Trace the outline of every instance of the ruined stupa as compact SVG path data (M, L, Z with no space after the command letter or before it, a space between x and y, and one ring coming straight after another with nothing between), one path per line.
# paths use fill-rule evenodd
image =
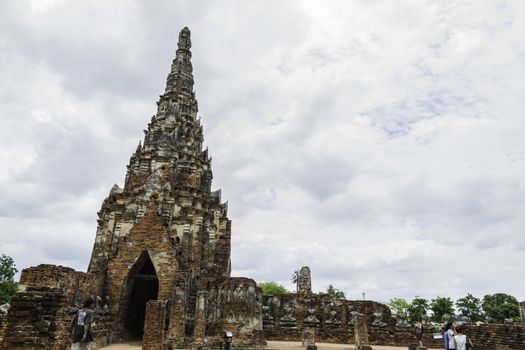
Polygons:
M168 76L165 90L157 103L157 111L145 131L145 136L130 159L123 188L114 185L98 213L98 229L87 273L60 266L42 265L23 270L21 278L21 289L14 298L8 315L4 343L4 349L66 349L69 341L68 323L79 303L89 295L97 297L97 318L95 324L95 338L99 345L131 339L143 339L143 347L147 349L187 347L191 345L220 343L225 331L233 332L235 342L253 344L262 342L261 297L252 279L230 277L230 252L231 222L227 216L227 203L221 203L221 191L211 191L212 171L208 151L203 149L203 129L197 114L199 108L195 98L191 59L190 29L185 28L179 33L178 48Z

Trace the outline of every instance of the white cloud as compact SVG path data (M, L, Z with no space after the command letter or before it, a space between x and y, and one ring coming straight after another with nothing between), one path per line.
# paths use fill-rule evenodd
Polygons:
M290 286L289 275L301 265L310 265L317 291L333 284L358 299L363 291L371 298L383 301L393 297L482 295L503 290L525 300L521 259L525 250L524 211L525 145L522 138L524 123L519 106L524 99L525 45L519 34L525 30L525 7L521 2L409 1L387 3L374 1L287 2L267 1L157 2L153 4L114 1L104 4L51 1L30 7L21 2L0 5L0 76L0 113L2 117L0 166L0 242L2 251L13 256L20 268L40 263L59 263L85 270L94 236L96 212L112 184L123 182L127 162L155 108L156 95L162 92L181 26L188 25L192 31L196 88L207 143L214 161L214 185L223 187L223 198L229 200L233 223L232 254L234 273L260 280L277 280ZM444 275L453 272L456 279L446 284Z

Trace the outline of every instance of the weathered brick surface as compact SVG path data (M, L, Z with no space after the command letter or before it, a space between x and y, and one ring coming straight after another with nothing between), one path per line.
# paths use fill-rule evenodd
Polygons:
M384 345L407 346L416 341L415 332L411 329L406 330L398 329L389 309L386 305L374 301L344 300L334 300L326 294L313 294L305 295L298 293L269 296L263 296L263 303L269 310L269 316L263 317L265 339L272 340L289 340L300 341L303 329L309 328L315 330L316 341L335 343L354 343L354 324L351 320L351 311L362 313L366 319L368 331L368 339L371 344ZM437 348L441 347L441 341L433 339L432 334L427 332L423 334L423 343L427 346ZM293 310L291 314L295 320L295 324L290 324L283 320L287 306ZM314 310L314 314L319 323L311 323L305 322L310 314L309 310ZM379 326L374 324L376 312L381 312L383 325Z
M89 296L101 295L101 291L99 285L99 277L95 275L77 271L71 268L67 267L45 264L24 269L21 274L19 285L19 290L24 290L28 287L33 288L54 288L64 292L68 305L74 305L84 300Z
M40 287L38 288L27 288L26 291L18 293L13 297L7 319L7 327L5 334L3 345L3 349L44 349L57 350L66 348L69 340L69 333L65 331L64 325L68 322L68 317L62 312L64 307L67 303L66 293L57 288Z
M466 327L465 334L471 338L476 350L525 350L525 324L481 324L483 325L468 324Z
M61 288L51 287L34 287L26 285L25 290L16 294L11 302L11 308L8 312L5 333L5 338L3 344L3 349L45 349L54 350L69 349L71 345L70 332L70 327L75 311L68 300L68 293L63 285ZM101 347L109 343L112 326L111 316L96 314L92 325L95 338L95 347ZM52 271L56 266L46 265Z
M252 279L244 278L225 278L227 279L213 281L208 294L207 325L206 333L209 343L216 344L222 343L222 331L230 331L234 334L233 344L254 344L261 345L265 344L262 329L262 299L257 290L256 283Z
M4 311L0 309L0 349L2 348L3 340L7 325L7 312L2 312Z
M162 301L152 300L147 303L146 310L145 324L143 342L143 350L163 350L163 345L165 333L166 307L166 302Z

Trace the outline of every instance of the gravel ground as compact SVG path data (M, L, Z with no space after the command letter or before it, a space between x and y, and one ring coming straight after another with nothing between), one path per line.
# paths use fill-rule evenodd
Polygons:
M268 341L268 349L291 350L304 350L305 348L301 347L301 342L275 341ZM137 343L129 343L113 344L107 347L101 348L101 350L137 350L141 349L141 342ZM353 345L349 344L336 344L320 343L316 343L318 350L353 350ZM405 350L409 347L400 347L384 346L372 345L373 350ZM431 350L441 350L439 349L428 349Z

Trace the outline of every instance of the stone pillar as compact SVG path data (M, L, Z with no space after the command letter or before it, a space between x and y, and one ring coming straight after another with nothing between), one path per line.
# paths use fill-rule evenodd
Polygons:
M372 350L372 348L369 344L368 336L367 323L367 319L366 315L356 312L352 312L354 323L355 346L355 350Z
M519 303L519 307L521 320L522 323L525 323L525 301L523 301Z
M206 307L207 291L198 291L197 293L195 317L194 342L198 344L203 344L205 341L206 319Z
M145 320L142 350L162 350L163 348L166 313L166 301L152 300L149 300L146 305Z
M297 292L301 294L310 294L312 293L311 286L311 274L310 270L308 266L303 266L300 270L298 277L297 284Z
M172 344L173 342L173 346L178 348L184 346L184 335L186 314L185 311L186 299L186 295L185 290L181 286L183 282L179 281L179 286L175 287L172 299L170 306L170 317L169 329L167 337Z

